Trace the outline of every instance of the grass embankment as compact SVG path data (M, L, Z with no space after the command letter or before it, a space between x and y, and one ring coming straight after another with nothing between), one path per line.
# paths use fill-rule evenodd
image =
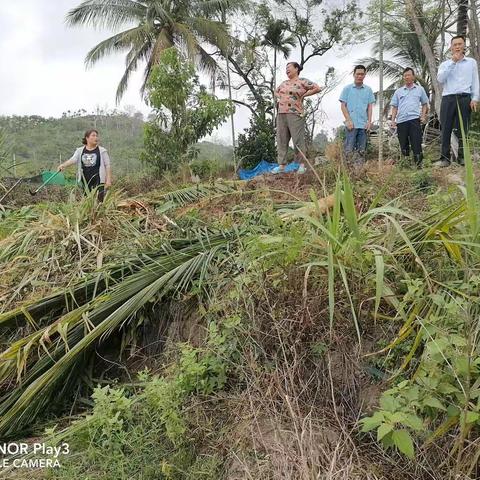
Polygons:
M68 441L72 454L61 458L62 468L42 472L40 478L143 479L392 478L476 478L479 421L478 278L477 210L471 170L463 190L428 172L408 172L389 167L379 172L373 165L364 171L338 177L335 165L302 177L271 177L248 184L232 183L190 187L166 195L158 190L128 200L118 193L97 209L90 198L79 203L43 204L9 212L2 219L1 262L5 277L0 320L4 335L0 364L2 387L0 430L3 436L39 435L44 425L60 425L46 436L53 443ZM78 413L74 421L52 415Z

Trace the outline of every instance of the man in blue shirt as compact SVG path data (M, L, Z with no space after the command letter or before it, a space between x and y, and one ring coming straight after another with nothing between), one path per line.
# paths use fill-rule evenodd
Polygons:
M438 73L438 79L443 88L440 118L442 133L441 158L435 165L442 167L450 165L450 145L452 131L455 131L456 135L459 140L458 161L463 166L463 144L460 123L461 118L465 135L469 132L471 112L476 111L480 95L480 87L477 63L473 58L465 57L465 38L461 36L454 36L451 42L452 57L440 65Z
M352 160L354 152L358 152L358 162L363 164L367 142L367 133L370 129L372 124L372 112L375 99L372 89L363 83L366 75L366 67L362 65L358 65L353 69L354 83L346 86L342 91L339 99L341 103L341 109L345 119L346 130L345 149L345 153L348 161Z
M416 166L421 168L423 160L422 145L422 130L420 122L425 123L428 110L429 100L427 95L423 87L415 83L415 74L412 68L408 67L403 70L403 77L405 85L396 90L391 100L392 110L392 127L396 127L402 155L409 158L411 145ZM420 119L420 104L422 109Z

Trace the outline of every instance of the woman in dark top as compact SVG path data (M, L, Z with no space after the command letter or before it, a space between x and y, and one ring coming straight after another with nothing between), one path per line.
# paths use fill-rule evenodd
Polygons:
M85 193L87 193L96 188L98 189L98 198L102 202L106 191L111 185L111 172L110 159L107 150L99 145L98 130L92 129L86 132L82 140L83 146L78 148L70 159L61 164L57 169L62 172L67 166L77 164L77 181L83 184Z

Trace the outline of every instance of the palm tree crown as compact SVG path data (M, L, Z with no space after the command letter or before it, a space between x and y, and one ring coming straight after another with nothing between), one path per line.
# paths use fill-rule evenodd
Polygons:
M267 26L267 27L262 44L270 47L274 49L275 53L282 53L286 59L290 55L291 47L296 46L295 38L291 35L286 35L287 23L282 20L272 20Z
M385 77L394 81L384 89L385 101L385 111L389 110L391 98L395 90L403 84L403 70L407 67L413 68L416 75L416 81L424 87L427 94L433 90L432 83L429 72L427 61L417 36L414 31L413 26L406 22L387 23L383 46L385 51L389 53L392 59L384 60L383 67L383 73ZM372 47L373 57L365 57L357 60L358 64L365 64L369 72L375 73L379 73L380 67L378 59L378 55L380 50L380 44L377 40ZM427 37L436 51L436 39L438 35L438 27L427 25L426 30Z
M296 43L295 38L287 33L288 24L282 20L278 20L270 19L266 26L266 31L263 39L262 44L273 49L274 56L274 60L272 82L272 88L275 92L277 81L277 54L282 53L285 59L290 55L292 47L295 47ZM274 118L276 111L276 104L274 100Z
M225 52L230 41L227 25L217 20L219 12L236 8L239 3L231 0L85 0L67 14L66 22L71 26L82 25L110 28L114 30L126 26L127 28L102 41L88 52L86 59L87 66L91 66L107 55L118 52L126 52L126 67L117 89L117 102L121 99L128 85L129 78L141 62L146 63L142 93L153 66L158 62L161 51L174 46L186 53L189 58L197 60L201 68L210 73L214 71L217 65L215 60L205 49L207 45L214 46L221 52Z

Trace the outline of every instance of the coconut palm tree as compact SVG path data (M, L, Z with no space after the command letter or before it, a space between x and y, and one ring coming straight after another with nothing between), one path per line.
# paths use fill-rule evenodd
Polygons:
M427 92L432 91L432 82L427 62L417 35L409 24L399 23L391 23L387 25L384 40L384 51L390 54L392 60L384 60L383 73L385 78L393 80L384 90L385 100L385 110L388 111L389 107L389 102L395 90L403 84L403 69L409 66L415 70L417 81L424 87ZM380 49L380 44L378 40L374 45L372 51L374 56L361 58L357 62L365 65L370 72L379 73L379 65L378 56ZM431 31L429 38L436 39L438 35L438 31ZM435 44L435 40L432 40L431 44Z
M461 35L466 36L467 32L468 22L469 0L458 0L457 5L458 5L457 16L457 35Z
M70 26L83 26L106 27L115 30L125 25L125 29L104 40L90 50L86 57L86 65L90 67L107 55L120 52L127 52L125 61L126 67L117 89L117 103L126 91L131 74L136 71L140 63L146 63L142 93L153 66L157 63L162 52L166 49L174 46L180 49L192 60L196 60L201 68L211 74L217 66L215 59L206 51L207 45L213 46L221 52L225 52L230 42L230 37L226 24L216 19L222 10L232 10L238 7L239 3L232 0L86 0L68 12L66 20Z
M261 44L272 48L274 54L273 77L273 90L275 93L276 87L277 59L277 54L282 53L285 59L290 55L291 48L296 46L296 42L294 37L286 34L288 26L285 21L271 19L267 25L267 29ZM275 100L274 102L274 112L275 110Z

